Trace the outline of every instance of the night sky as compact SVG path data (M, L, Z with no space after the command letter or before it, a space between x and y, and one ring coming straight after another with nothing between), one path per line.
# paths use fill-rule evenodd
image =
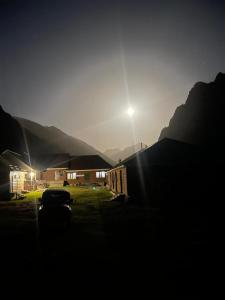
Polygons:
M92 0L74 1L64 0L26 1L0 0L0 104L10 114L30 119L44 125L54 125L69 134L82 139L100 150L130 145L134 142L141 141L150 145L156 141L162 128L167 125L177 106L185 102L190 89L196 81L212 81L219 71L225 72L225 1L190 0L186 1L96 1ZM136 110L132 119L125 114L129 104Z

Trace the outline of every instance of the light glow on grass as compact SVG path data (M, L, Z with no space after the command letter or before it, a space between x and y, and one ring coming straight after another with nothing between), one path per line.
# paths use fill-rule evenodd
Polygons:
M98 202L103 200L110 199L112 195L111 195L110 191L109 191L104 188L96 188L96 189L84 187L74 187L70 186L68 187L61 187L59 188L64 189L70 192L71 196L75 201L74 205L75 205L87 202L94 202ZM32 202L36 204L38 204L38 198L39 198L43 197L42 196L43 191L32 191L26 194L25 193L25 198L22 200L11 200L10 202L11 204L15 203L17 204L21 203Z

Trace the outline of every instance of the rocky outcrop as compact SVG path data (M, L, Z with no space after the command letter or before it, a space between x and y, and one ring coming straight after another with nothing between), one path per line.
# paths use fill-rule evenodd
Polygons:
M204 146L214 146L215 143L225 149L225 74L219 73L213 82L207 83L199 82L194 85L189 94L186 103L178 107L170 121L168 127L164 128L161 132L159 139L160 140L164 138L170 138L193 144Z

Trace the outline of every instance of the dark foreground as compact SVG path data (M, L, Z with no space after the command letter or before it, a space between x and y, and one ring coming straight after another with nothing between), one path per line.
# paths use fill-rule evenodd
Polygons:
M1 269L1 277L12 283L20 280L24 283L31 279L36 282L65 281L68 285L72 282L77 286L80 282L88 288L92 283L100 289L104 286L109 286L112 291L121 286L129 291L135 288L148 291L149 295L157 294L194 296L202 296L212 291L212 281L215 276L214 269L214 259L215 251L211 251L210 240L209 215L204 210L194 209L176 211L176 208L163 210L153 209L147 206L142 206L107 201L109 200L94 201L84 200L73 206L73 218L71 228L66 231L54 230L43 235L38 231L36 214L37 208L35 202L13 203L0 203L0 211Z

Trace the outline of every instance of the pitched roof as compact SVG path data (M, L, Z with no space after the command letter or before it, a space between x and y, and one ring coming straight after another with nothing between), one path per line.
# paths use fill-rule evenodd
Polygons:
M28 171L32 171L33 169L23 161L22 162L22 157L20 154L13 152L9 150L5 150L1 155L1 159L2 163L10 169L13 170Z
M112 166L108 163L102 158L98 155L84 155L86 156L82 156L71 158L71 159L69 163L69 169L74 170L80 170L99 169L110 169Z
M154 144L146 149L139 151L126 159L116 166L123 165L128 166L134 164L139 164L147 166L158 165L174 165L192 163L196 163L203 159L202 152L200 148L190 144L167 138L166 138Z

